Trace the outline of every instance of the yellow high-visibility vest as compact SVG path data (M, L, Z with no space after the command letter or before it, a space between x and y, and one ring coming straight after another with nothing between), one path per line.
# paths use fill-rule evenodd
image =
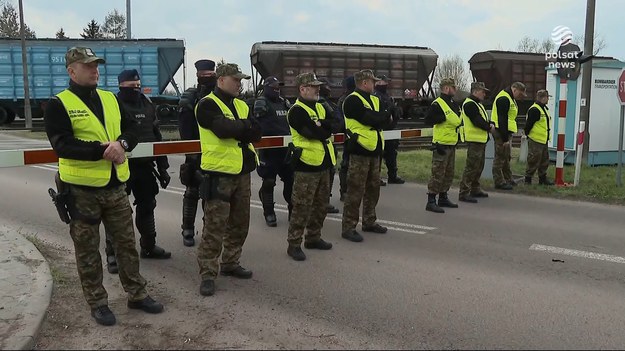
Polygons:
M492 111L492 116L491 120L495 123L496 128L499 128L499 116L498 116L496 103L499 98L504 98L509 100L509 104L510 106L508 112L508 131L515 133L517 132L517 127L516 118L518 114L518 107L515 100L511 97L509 93L503 90L498 93L494 101Z
M376 149L379 137L382 142L382 148L384 148L384 141L383 136L377 129L362 124L355 119L345 114L345 123L346 129L350 131L354 134L358 134L357 142L365 149L369 151L373 151ZM370 96L373 106L371 106L367 100L360 94L355 91L349 95L356 95L367 109L379 112L380 103L378 97L373 95Z
M461 117L463 124L464 141L469 142L486 143L488 140L488 132L480 128L475 126L469 117L465 114L464 110L466 105L472 103L477 105L480 115L484 120L484 121L488 122L488 116L486 112L485 108L482 103L473 100L469 98L466 98L462 106L462 110Z
M239 141L233 138L222 139L218 137L209 129L204 128L198 124L199 129L201 149L202 153L200 166L202 170L235 175L241 173L243 166L243 150ZM227 105L212 92L203 98L215 101L224 116L234 121L235 116ZM247 119L249 108L247 104L242 100L234 98L233 103L239 119ZM256 155L256 153L252 143L248 143L247 147ZM195 108L197 116L197 109L198 103ZM257 164L258 164L258 159L255 155Z
M546 144L548 140L550 140L549 130L549 126L551 119L549 115L547 110L535 102L528 111L534 108L539 110L540 114L540 119L533 125L528 137L534 141L541 144Z
M456 145L460 134L459 129L462 123L462 121L456 112L455 113L442 98L438 97L431 104L438 103L445 115L445 122L433 125L433 143L437 143L443 145L450 145L448 146Z
M290 129L294 146L302 148L302 153L299 161L311 166L320 166L325 158L326 152L324 145L326 145L333 165L336 165L336 162L333 145L328 137L325 142L307 138L298 133L294 128L290 127ZM312 120L316 122L316 121L325 119L326 113L325 108L319 103L315 103L315 111L297 99L293 107L298 106L304 109Z
M104 116L104 126L96 115L90 110L82 100L71 91L67 89L56 95L63 105L70 119L75 138L85 141L112 142L116 141L121 134L121 114L118 102L114 94L108 91L96 89L102 105ZM94 161L77 160L73 159L59 158L59 173L62 181L71 184L94 187L104 187L109 183L114 165L119 182L126 182L129 178L130 173L127 158L123 163L118 165L105 159Z

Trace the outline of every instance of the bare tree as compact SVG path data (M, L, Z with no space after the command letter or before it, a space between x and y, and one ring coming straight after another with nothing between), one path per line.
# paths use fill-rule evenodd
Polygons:
M540 45L540 43L538 39L532 38L528 36L523 36L525 37L521 38L517 44L516 50L520 52L538 52Z
M597 55L607 47L607 44L603 36L597 33L594 33L593 48L593 55ZM573 41L575 43L583 49L584 44L585 40L585 36L583 35L575 35Z
M0 37L16 38L20 38L20 23L17 10L13 5L5 1L1 8L0 15ZM30 39L36 38L36 33L32 30L25 23L24 30L25 38Z
M63 28L62 27L56 32L55 37L58 39L68 39L70 38L66 36L66 33L65 33Z
M99 39L104 37L104 36L101 29L99 24L94 20L96 19L92 19L88 24L87 27L83 28L83 33L80 34L83 39Z
M439 83L444 78L452 78L455 80L457 88L460 90L467 91L468 89L470 78L469 71L467 68L465 63L459 55L456 54L440 59L434 75L433 84L436 90L438 90Z
M126 20L125 15L116 9L115 9L106 15L102 29L105 37L115 39L124 39L126 36Z

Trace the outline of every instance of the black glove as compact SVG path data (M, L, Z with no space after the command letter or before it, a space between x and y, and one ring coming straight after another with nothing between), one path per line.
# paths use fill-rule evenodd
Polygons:
M171 180L171 178L166 169L159 169L158 171L159 177L159 181L162 189L166 189L169 184Z
M326 130L331 131L332 129L332 125L331 121L326 119L319 120L320 123L322 128Z

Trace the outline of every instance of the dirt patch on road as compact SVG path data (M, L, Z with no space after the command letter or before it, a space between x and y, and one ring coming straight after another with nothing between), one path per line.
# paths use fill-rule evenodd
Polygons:
M250 282L222 279L218 288L219 296L204 299L196 291L167 280L167 273L150 271L142 266L142 272L148 275L148 291L166 306L162 315L149 315L126 307L126 296L116 275L111 275L104 271L104 283L109 295L109 305L117 318L117 325L110 327L99 326L93 319L83 296L76 268L73 250L36 239L32 240L49 262L55 285L46 318L36 342L35 349L364 349L377 349L382 345L372 345L367 337L351 329L347 330L328 321L305 315L293 315L291 310L280 304L273 303L269 295L259 301L242 296L236 297L228 293L242 288ZM188 272L180 272L186 279ZM195 275L187 279L196 279Z

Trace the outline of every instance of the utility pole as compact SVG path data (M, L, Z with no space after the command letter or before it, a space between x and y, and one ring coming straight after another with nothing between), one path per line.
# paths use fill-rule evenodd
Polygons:
M27 129L31 129L33 125L32 122L32 115L30 102L29 89L27 60L25 38L25 28L23 12L23 7L22 0L19 0L20 31L21 42L22 58L23 71L24 87L24 103L25 101L24 110L25 126Z
M131 39L131 7L130 0L126 0L126 21L127 29L126 27L127 35L127 39Z
M592 59L590 64L584 66L582 76L581 99L586 103L581 105L580 112L580 122L585 122L586 130L584 133L584 140L582 154L583 162L587 162L590 142L590 127L589 118L592 81ZM596 0L587 0L587 4L584 41L584 55L593 55L594 33L595 11L595 6Z

